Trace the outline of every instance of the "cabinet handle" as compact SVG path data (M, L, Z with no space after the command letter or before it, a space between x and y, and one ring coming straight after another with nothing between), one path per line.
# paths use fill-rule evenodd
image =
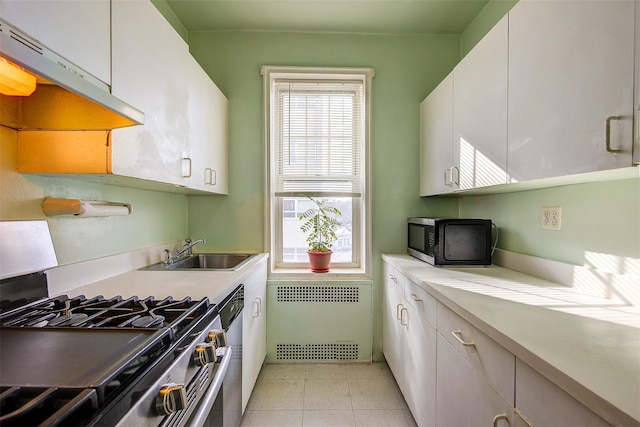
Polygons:
M191 158L187 157L182 158L181 170L181 174L183 178L190 178L192 174L192 162Z
M458 331L454 331L451 333L462 345L467 346L475 346L475 343L473 342L464 341L464 340L462 337L462 333L459 329Z
M389 276L390 280L395 281L393 282L397 283L397 278L391 274L389 274Z
M452 184L457 185L455 186L460 187L460 171L458 167L457 166L453 166L451 171L456 170L456 180L453 180L453 172L452 175Z
M210 168L206 168L205 171L205 184L208 185L216 185L217 178L216 173L216 171Z
M424 301L420 298L418 298L416 294L412 293L411 295L410 293L411 298L415 301L420 301L418 302Z
M396 314L397 320L401 320L401 311L403 307L403 305L401 304L397 304L397 312Z
M401 325L406 326L408 326L408 322L405 322L404 319L403 313L406 312L408 316L408 312L407 308L402 308L400 312L400 319Z
M498 422L501 420L506 420L508 424L509 419L507 415L505 414L497 414L493 419L493 427L498 427Z
M620 149L615 149L611 148L611 121L616 120L621 120L624 118L621 116L610 116L606 118L605 127L605 136L606 148L607 152L614 153L618 153L624 151Z
M445 169L444 174L443 181L444 179L444 185L447 186L451 186L451 168L447 168L449 169Z
M446 186L453 187L453 185L460 186L459 182L460 172L458 167L457 166L453 166L445 170L444 175L444 182ZM455 169L456 171L456 178L454 181L453 172Z

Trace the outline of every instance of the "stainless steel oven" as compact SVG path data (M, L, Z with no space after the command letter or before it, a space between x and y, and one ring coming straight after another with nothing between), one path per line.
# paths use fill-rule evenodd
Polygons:
M46 273L36 270L44 265L37 260L39 252L48 254L45 268L51 268L53 246L45 221L17 221L0 223L0 255L3 259L0 283L2 302L0 306L0 423L3 427L18 426L172 426L239 425L239 418L232 416L224 421L227 411L215 412L216 405L231 408L225 400L225 386L230 383L228 392L240 392L242 386L234 384L230 375L241 351L234 322L225 323L232 311L232 321L241 318L242 286L217 305L204 298L200 300L146 297L62 296L47 298ZM22 245L28 240L30 246L28 264L20 265L21 257L15 257L10 269L3 261L12 257L7 252L25 254ZM38 242L46 247L42 252L34 242ZM19 232L6 230L21 227ZM12 244L6 243L10 235Z
M242 319L244 304L244 286L240 284L219 306L222 327L226 334L226 347L233 351L228 367L223 380L221 393L218 394L212 409L204 420L194 420L194 425L209 427L234 427L240 425L242 414L242 332L243 326Z

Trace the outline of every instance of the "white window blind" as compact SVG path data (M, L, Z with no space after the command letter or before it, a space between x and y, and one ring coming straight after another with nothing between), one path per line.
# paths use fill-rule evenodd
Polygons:
M305 194L317 196L358 197L362 194L362 161L364 142L364 81L359 79L338 81L276 79L273 83L273 127L275 147L274 195L279 197L294 196Z

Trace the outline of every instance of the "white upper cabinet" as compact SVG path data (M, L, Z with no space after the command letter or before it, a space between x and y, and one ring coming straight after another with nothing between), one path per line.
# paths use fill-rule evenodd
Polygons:
M188 46L149 1L114 0L112 5L113 35L113 94L141 110L145 113L145 125L114 130L112 135L113 141L113 174L134 177L185 186L192 172L187 165L183 174L181 159L190 157L190 141L188 117L189 106L189 79L186 61L188 57Z
M508 62L508 19L506 15L456 67L453 72L454 78L453 117L453 155L455 171L458 176L458 189L462 190L506 183L507 153L507 84Z
M94 0L88 1L66 0L0 0L0 9L2 18L23 32L40 42L46 47L99 79L104 83L110 85L111 59L110 0Z
M421 128L420 135L420 195L425 196L450 192L454 189L453 185L452 170L453 116L453 75L449 74L427 97L420 105L420 124Z
M228 159L228 101L225 96L193 58L195 72L194 80L198 82L199 91L191 94L194 101L189 118L192 141L200 141L192 148L193 172L190 187L205 191L223 194L228 194L228 173L227 169Z
M508 173L512 182L598 171L631 166L634 75L634 1L539 1L521 0L509 13L509 66Z
M506 183L507 129L508 20L505 16L436 88L421 104L420 196L425 196Z
M170 184L190 189L227 194L227 99L211 80L189 53L187 45L150 2L114 0L112 4L113 50L112 93L145 112L145 125L113 130L113 174Z

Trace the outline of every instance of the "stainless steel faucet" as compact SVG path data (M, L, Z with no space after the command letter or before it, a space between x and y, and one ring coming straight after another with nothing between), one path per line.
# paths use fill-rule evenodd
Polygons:
M165 264L171 264L189 256L192 256L192 248L196 245L200 243L206 244L205 238L194 241L190 239L186 239L182 249L180 250L175 250L173 255L169 249L165 249L166 257Z

